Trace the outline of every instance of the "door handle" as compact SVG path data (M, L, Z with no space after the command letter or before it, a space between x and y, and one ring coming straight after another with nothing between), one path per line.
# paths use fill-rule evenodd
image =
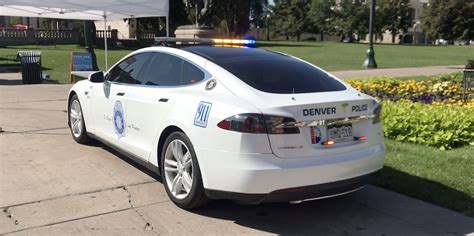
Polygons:
M115 95L120 96L124 96L126 94L122 92L120 92Z
M170 99L166 98L161 98L160 97L159 102L166 102Z

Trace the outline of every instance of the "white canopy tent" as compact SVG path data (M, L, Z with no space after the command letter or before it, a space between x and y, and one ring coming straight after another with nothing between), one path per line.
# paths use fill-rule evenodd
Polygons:
M168 16L169 8L169 0L77 0L0 0L0 16L40 17L46 18L67 19L104 21L105 30L107 27L107 21L124 19L129 18L152 17L166 17L166 35L169 36L169 20ZM105 58L106 68L108 68L107 53L107 38L104 34L105 48Z

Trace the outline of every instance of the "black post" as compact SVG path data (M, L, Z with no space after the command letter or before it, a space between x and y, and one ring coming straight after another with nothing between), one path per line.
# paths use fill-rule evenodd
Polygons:
M375 54L373 46L373 24L375 16L375 10L376 0L371 0L370 12L369 31L369 49L368 47L366 58L363 64L363 68L377 68L377 64L375 60Z
M94 72L99 70L97 63L97 60L96 55L94 51L93 47L95 36L95 31L92 24L94 24L94 22L93 21L85 20L84 23L84 30L85 46L85 50L90 53L91 53L92 57L92 64Z
M266 18L267 23L266 21L267 28L266 26L267 30L266 40L269 41L270 41L270 19L269 21L270 17L268 14Z

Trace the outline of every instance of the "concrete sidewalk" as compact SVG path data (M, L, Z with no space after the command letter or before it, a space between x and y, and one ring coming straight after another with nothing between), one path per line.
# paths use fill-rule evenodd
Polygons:
M464 235L474 233L474 219L455 212L373 186L345 196L293 205L285 204L264 204L256 206L242 206L226 201L217 201L201 209L190 212L179 209L170 202L158 177L99 143L87 146L76 144L71 137L66 122L66 97L70 85L44 85L0 85L0 126L6 132L0 133L0 235L81 235L85 234L100 235L220 235L271 235L275 234L292 235ZM15 79L18 75L0 74L0 80L9 76Z
M344 79L358 77L365 77L382 76L397 77L420 76L428 76L446 73L450 73L459 72L463 70L464 66L431 66L427 67L402 68L373 69L356 70L342 71L336 71L330 72L340 79Z

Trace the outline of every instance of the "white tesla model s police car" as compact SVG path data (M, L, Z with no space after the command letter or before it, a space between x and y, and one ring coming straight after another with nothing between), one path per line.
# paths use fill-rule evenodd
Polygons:
M380 104L373 98L361 93L314 65L289 55L253 48L214 47L201 45L183 48L153 47L138 50L126 56L106 72L96 72L90 75L88 80L77 82L70 91L68 115L72 136L79 143L86 143L92 139L96 139L155 170L159 170L166 190L171 200L180 207L187 209L199 206L211 199L231 199L254 204L262 202L290 201L294 202L335 196L354 191L363 187L383 165L384 151Z

